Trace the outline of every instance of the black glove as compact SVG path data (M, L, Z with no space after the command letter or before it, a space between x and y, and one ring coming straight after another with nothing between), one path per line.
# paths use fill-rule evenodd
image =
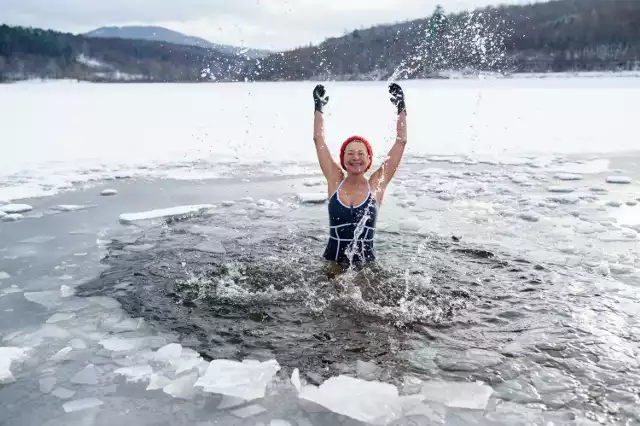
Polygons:
M325 95L325 89L323 85L319 84L313 90L314 103L315 105L315 110L323 113L323 107L329 102L329 97Z
M389 86L389 92L392 96L390 100L397 107L398 115L403 111L407 112L406 111L406 107L405 102L404 93L401 87L396 83L391 83Z

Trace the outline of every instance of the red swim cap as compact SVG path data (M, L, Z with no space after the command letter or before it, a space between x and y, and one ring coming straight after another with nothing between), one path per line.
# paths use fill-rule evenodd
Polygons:
M352 136L344 141L340 149L340 163L342 167L346 170L344 162L345 149L350 142L357 141L362 142L365 146L368 152L369 158L370 159L369 164L365 170L366 171L371 167L372 163L372 159L373 155L371 146L368 141L364 138L360 136Z

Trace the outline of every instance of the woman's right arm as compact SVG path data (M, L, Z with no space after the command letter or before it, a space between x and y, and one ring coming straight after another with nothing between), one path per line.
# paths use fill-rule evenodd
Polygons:
M329 194L333 194L343 177L343 173L341 167L335 161L331 155L325 141L324 130L323 106L328 102L328 97L325 97L325 88L321 85L317 85L313 91L315 105L314 118L314 132L313 137L320 166L327 181Z

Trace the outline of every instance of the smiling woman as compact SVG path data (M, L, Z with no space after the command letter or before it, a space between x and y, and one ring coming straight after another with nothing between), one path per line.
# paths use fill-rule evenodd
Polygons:
M373 241L378 207L381 206L386 188L396 171L403 155L407 139L406 116L406 108L403 89L397 84L393 82L389 87L392 103L396 105L398 114L396 140L382 165L367 179L364 175L371 166L373 154L372 147L366 139L360 136L352 136L345 140L340 149L340 165L337 164L329 152L324 137L324 126L323 107L329 102L324 86L318 84L313 91L315 108L314 117L314 140L320 165L328 184L329 206L328 204L330 232L329 240L324 252L324 258L330 262L330 273L338 272L352 265L358 266L376 259Z

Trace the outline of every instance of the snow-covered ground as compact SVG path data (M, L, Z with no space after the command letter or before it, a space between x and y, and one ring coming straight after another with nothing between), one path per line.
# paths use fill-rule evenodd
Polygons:
M27 425L111 424L115 419L133 424L269 425L550 424L614 424L638 418L639 355L637 346L640 273L640 173L633 103L640 93L639 79L586 79L405 82L411 132L407 155L382 207L378 228L382 257L399 258L408 273L425 266L433 273L427 283L455 265L462 278L450 284L471 304L440 326L431 324L436 308L403 298L398 306L372 304L361 296L340 301L351 304L347 319L363 313L374 331L384 330L388 318L417 324L385 340L392 355L347 349L335 330L327 327L307 356L322 349L359 358L338 363L343 372L323 381L316 371L292 368L275 349L246 353L205 336L205 344L189 331L196 312L181 311L181 327L167 332L144 304L136 316L112 297L78 295L76 291L108 267L100 263L107 251L126 265L105 274L126 274L114 284L113 296L126 298L136 274L143 277L158 265L188 271L192 265L172 259L171 252L194 251L215 257L227 253L223 242L240 231L258 241L273 234L294 246L305 232L325 237L326 196L310 138L312 121L311 83L155 85L28 84L1 86L0 165L0 406L0 424ZM378 164L393 140L394 115L384 83L325 83L331 100L326 112L328 141L334 153L347 134L364 134L372 141ZM429 253L433 240L459 238L467 251L474 247L497 253L498 261L485 269L452 250ZM224 295L237 303L250 292L239 279ZM228 356L205 360L206 349L228 351ZM135 271L133 259L148 251L150 260ZM268 290L284 301L292 289ZM390 364L402 369L402 377L388 376ZM257 328L242 332L260 342ZM171 240L161 233L176 231ZM239 178L222 182L208 179ZM366 337L377 344L375 333Z

